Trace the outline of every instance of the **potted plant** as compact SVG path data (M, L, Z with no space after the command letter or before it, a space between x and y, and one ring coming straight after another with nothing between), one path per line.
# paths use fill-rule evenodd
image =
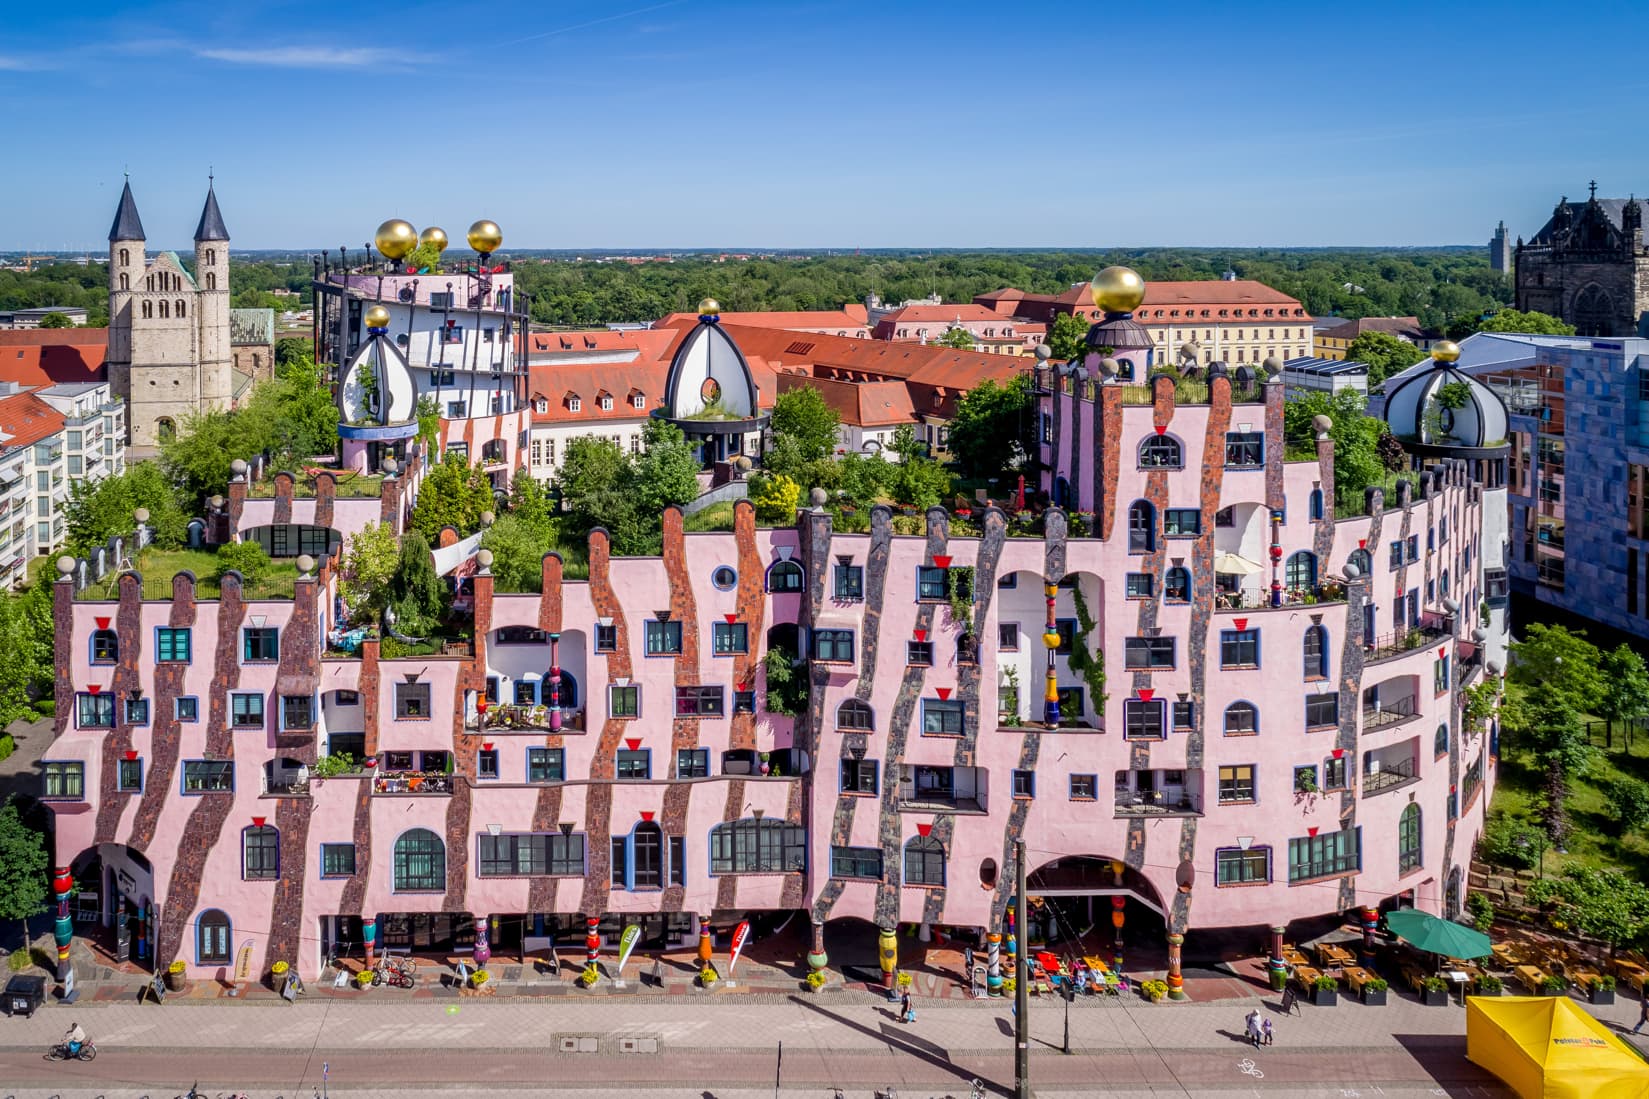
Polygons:
M819 992L826 986L827 979L822 969L809 970L804 981L810 992Z
M165 972L164 981L166 988L172 992L182 992L186 986L185 973L186 966L182 959L177 959L170 963Z
M1424 979L1421 983L1421 997L1422 1003L1428 1006L1445 1006L1448 1001L1448 983L1444 978L1433 976Z
M1539 981L1538 995L1559 996L1564 994L1567 988L1567 983L1563 977L1549 973Z
M1016 995L1017 982L1015 977L1010 976L1003 978L1002 984L1002 995L1009 997Z
M701 970L699 976L699 981L702 988L707 989L713 988L719 980L719 975L712 965L706 964Z
M1491 974L1483 974L1477 978L1475 986L1476 994L1484 996L1499 996L1503 994L1504 986L1500 978Z
M1139 991L1144 998L1153 1003L1161 1003L1166 996L1168 991L1166 981L1153 979L1142 982L1139 987Z
M371 969L364 969L355 974L355 981L358 987L363 991L372 986L374 974Z
M481 989L485 987L490 979L490 975L486 969L476 969L471 976L471 982L473 987L477 989Z
M1595 1005L1607 1005L1615 1003L1616 978L1612 975L1604 975L1586 980L1586 989L1589 1002Z
M1382 1006L1386 1004L1389 985L1385 978L1373 977L1363 983L1359 993L1361 1000L1365 1005L1376 1006Z
M269 986L278 992L290 969L289 963L283 960L278 960L271 965Z
M1318 1006L1336 1006L1338 998L1337 994L1338 984L1335 978L1325 975L1321 975L1316 978L1312 990L1312 1002Z
M586 965L578 979L581 986L587 989L593 988L602 978L597 963L591 962Z
M900 972L897 976L896 983L900 990L906 990L910 989L913 983L913 978L911 974L907 972Z

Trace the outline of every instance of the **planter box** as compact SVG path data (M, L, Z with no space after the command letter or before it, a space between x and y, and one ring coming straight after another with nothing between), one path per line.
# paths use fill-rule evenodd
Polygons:
M1420 994L1421 1002L1427 1006L1447 1006L1449 999L1449 992L1445 990L1422 990Z
M1588 1001L1594 1005L1611 1005L1615 1003L1616 994L1614 989L1595 989L1588 992Z
M1376 991L1365 988L1360 994L1362 1002L1366 1005L1375 1006L1384 1006L1387 1002L1388 991L1384 989Z
M1321 989L1313 988L1311 992L1311 1002L1318 1006L1335 1006L1338 1001L1338 992L1334 989Z
M1504 987L1491 990L1483 990L1481 989L1475 990L1470 994L1475 996L1498 997L1504 995Z

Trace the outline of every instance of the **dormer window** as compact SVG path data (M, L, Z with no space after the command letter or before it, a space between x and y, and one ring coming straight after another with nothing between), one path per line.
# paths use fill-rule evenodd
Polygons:
M614 405L613 398L609 395L602 395L599 399L599 406L602 411L612 411Z
M567 407L570 412L577 413L581 411L581 398L575 395L569 395L567 398Z
M547 413L548 409L548 404L547 399L539 398L535 402L535 411L539 413Z
M639 392L632 395L632 404L635 409L643 409L645 406L645 396Z

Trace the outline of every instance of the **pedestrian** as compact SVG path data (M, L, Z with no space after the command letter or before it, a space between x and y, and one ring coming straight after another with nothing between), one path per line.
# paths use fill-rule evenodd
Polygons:
M907 989L901 996L901 1018L904 1023L914 1023L914 1010L912 1004L912 998L910 993Z
M1274 1033L1272 1020L1267 1016L1262 1023L1263 1046L1271 1046L1274 1042Z
M1632 1030L1632 1034L1638 1034L1649 1021L1649 990L1640 992L1640 1011L1638 1020Z
M1252 1009L1245 1020L1245 1032L1247 1039L1251 1045L1258 1047L1261 1043L1260 1017L1257 1009Z

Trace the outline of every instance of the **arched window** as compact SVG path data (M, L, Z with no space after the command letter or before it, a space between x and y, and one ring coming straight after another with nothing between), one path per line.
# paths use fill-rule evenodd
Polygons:
M857 699L850 699L840 704L837 714L837 729L867 731L873 729L873 711L869 705Z
M1309 518L1314 521L1323 519L1324 496L1321 489L1313 489L1309 498Z
M208 249L206 252L206 263L209 265L215 264L215 249Z
M768 573L768 591L773 592L799 592L803 590L804 575L800 566L792 561L780 561L772 566Z
M1226 708L1224 715L1224 735L1251 735L1259 732L1257 708L1251 703L1243 701L1233 703Z
M918 835L906 843L904 850L904 884L920 886L945 886L945 851L939 841L929 836Z
M1314 553L1302 550L1290 555L1285 565L1285 584L1286 588L1309 592L1315 589L1317 581L1317 560Z
M398 891L414 891L433 892L444 891L446 887L445 850L443 840L432 831L419 828L404 833L395 842L393 856L393 890Z
M90 656L93 664L112 664L119 661L119 644L118 635L114 629L99 629L92 632L90 640Z
M1182 449L1178 440L1165 434L1150 436L1141 443L1139 449L1139 464L1142 468L1155 469L1178 469L1183 467Z
M184 299L178 299L176 303L176 312L178 317L182 318L186 316L186 307Z
M216 275L212 271L205 274L205 284L207 290L216 290Z
M216 909L203 911L197 921L197 962L202 965L215 964L228 964L231 957L231 922L223 911Z
M119 277L120 287L121 290L129 290L129 275L126 273L121 273Z
M746 818L713 826L710 833L710 871L713 875L737 873L777 873L804 870L806 862L804 829L800 826L778 820Z
M130 264L130 257L128 248L121 248L119 251L119 262L122 266L126 266Z
M630 838L631 848L629 861L631 870L630 887L636 889L650 889L663 888L664 877L663 834L659 824L651 822L643 822L636 825Z
M1421 868L1421 810L1418 804L1411 803L1403 810L1398 822L1399 873L1403 874Z
M1434 755L1441 757L1447 754L1449 750L1449 729L1446 722L1438 725L1434 738Z
M164 319L169 317L169 303L166 299L161 299L158 304L158 313L160 318Z
M254 825L243 830L243 880L274 880L279 878L279 833L275 827L268 825Z
M1358 571L1359 577L1369 577L1372 572L1372 556L1367 549L1360 548L1351 552L1348 557L1348 566L1354 566Z
M1166 600L1170 602L1189 602L1191 597L1191 576L1188 568L1176 566L1167 570L1164 577L1164 595Z
M1129 551L1134 552L1150 552L1154 550L1156 538L1156 519L1154 506L1145 500L1134 501L1128 510Z
M141 314L144 319L150 319L153 315L153 302L145 300L142 304L141 309Z
M176 429L174 421L169 418L161 418L156 421L156 429L157 441L164 443L172 441L176 436Z
M1325 627L1319 624L1314 624L1305 631L1302 644L1303 666L1303 674L1308 679L1320 679L1327 677L1328 634Z

